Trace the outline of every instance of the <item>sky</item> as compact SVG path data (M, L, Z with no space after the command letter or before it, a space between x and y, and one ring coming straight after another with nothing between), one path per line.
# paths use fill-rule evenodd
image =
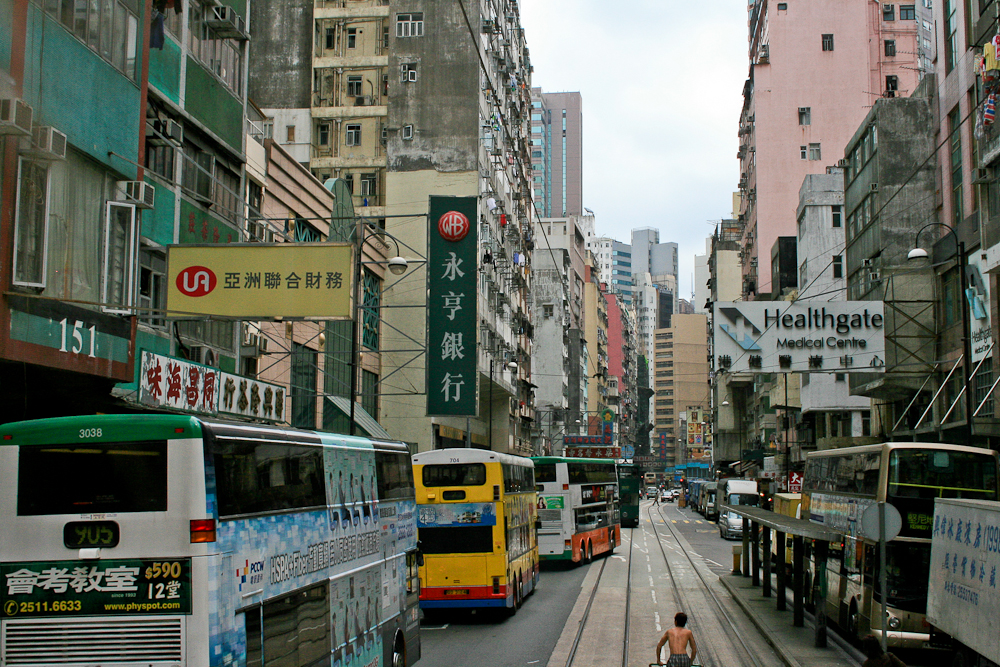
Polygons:
M719 220L732 217L732 197L739 179L737 131L744 83L748 75L747 0L520 0L521 17L533 67L532 86L547 92L580 91L583 102L583 205L596 213L597 233L629 244L632 229L643 227L659 228L661 242L678 242L680 298L691 299L694 255L705 254L705 242Z

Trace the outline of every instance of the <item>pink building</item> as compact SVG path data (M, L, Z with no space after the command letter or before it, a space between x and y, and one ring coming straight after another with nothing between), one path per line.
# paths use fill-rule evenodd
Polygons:
M923 39L924 24L930 37L930 12L920 0L902 6L866 0L822 0L778 2L771 0L755 0L749 4L749 40L750 72L744 88L744 105L740 120L740 175L742 236L743 296L750 299L771 291L771 248L779 236L795 236L799 188L805 175L821 173L844 157L844 149L878 96L908 96L913 92L927 63L931 41Z

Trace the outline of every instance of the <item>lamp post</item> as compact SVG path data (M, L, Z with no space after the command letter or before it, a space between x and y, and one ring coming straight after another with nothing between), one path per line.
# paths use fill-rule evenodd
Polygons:
M349 435L356 435L356 406L358 390L358 377L360 370L360 341L362 322L364 313L362 301L363 291L362 283L364 262L362 258L364 245L371 238L375 236L386 236L391 239L396 246L397 255L386 261L390 272L394 275L399 276L405 273L408 267L408 261L399 254L399 245L395 238L383 231L372 226L372 230L368 230L370 223L359 217L355 227L355 263L354 306L355 320L352 327L351 364L350 391Z
M490 375L489 408L488 446L491 451L493 450L492 444L493 424L493 395L494 373L494 363L495 351L490 353ZM517 363L512 360L506 364L506 367L513 371L518 368Z
M925 230L933 226L944 227L953 237L956 248L956 257L959 269L960 285L960 293L959 298L962 308L963 357L964 393L968 444L971 444L973 433L973 401L972 392L970 315L968 299L966 295L968 287L966 270L967 262L965 246L964 242L960 241L953 227L940 222L932 222L925 225L917 231L913 248L907 254L907 260L916 260L928 258L929 254L927 250L919 246L919 236Z

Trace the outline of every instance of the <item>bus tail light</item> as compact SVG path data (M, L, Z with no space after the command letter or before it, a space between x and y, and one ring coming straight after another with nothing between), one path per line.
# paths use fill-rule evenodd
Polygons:
M568 550L572 548L572 542L570 539L566 539L565 541L564 539L564 548Z
M492 578L492 591L494 595L499 595L500 591L500 579L497 575Z
M495 501L499 501L500 499L500 486L498 485L494 485L493 488L493 500Z
M216 541L216 528L214 519L204 519L200 520L190 520L190 543L207 543Z

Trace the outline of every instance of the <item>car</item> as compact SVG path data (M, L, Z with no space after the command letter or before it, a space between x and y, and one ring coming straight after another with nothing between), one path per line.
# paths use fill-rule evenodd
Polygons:
M724 539L739 539L742 535L743 522L742 517L734 512L721 512L718 521L720 536Z
M646 489L646 496L650 498L654 496L657 492L657 488L654 486L648 486Z
M664 492L664 498L665 502L674 502L675 498L675 494L671 491L668 491Z

